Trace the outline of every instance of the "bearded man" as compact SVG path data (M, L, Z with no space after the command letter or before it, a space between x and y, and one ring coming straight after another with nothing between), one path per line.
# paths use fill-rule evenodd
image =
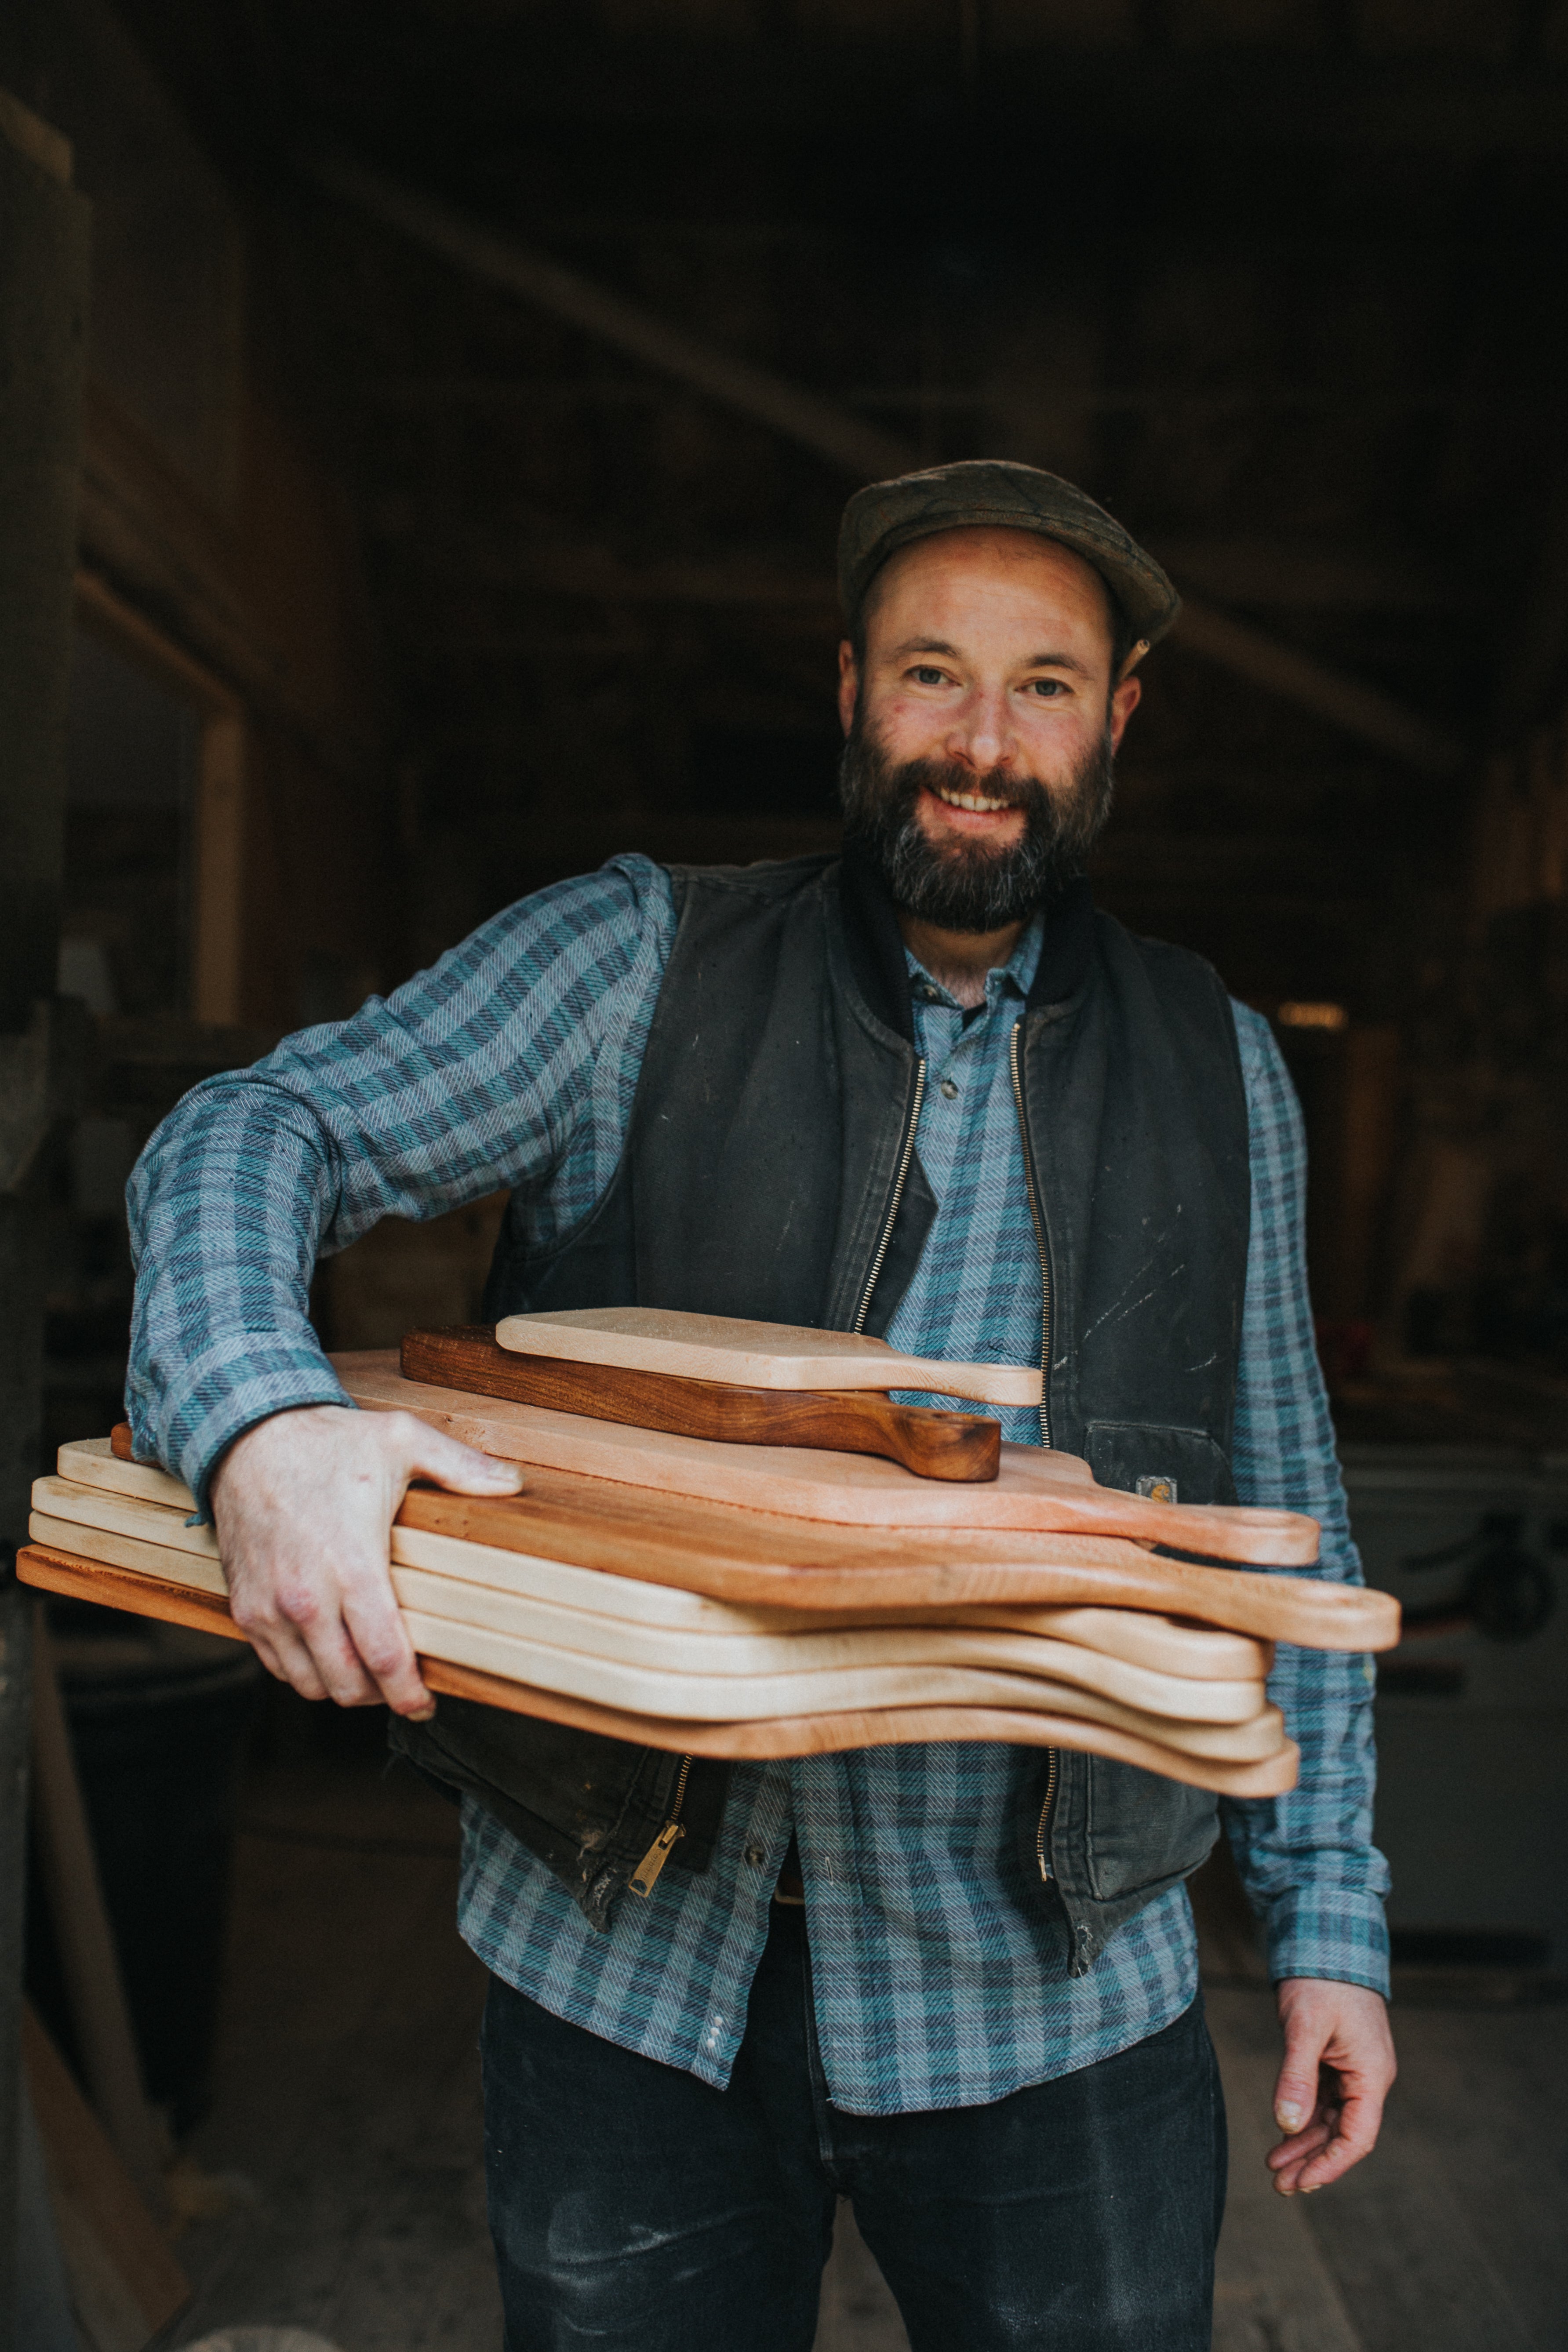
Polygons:
M1080 1454L1106 1484L1309 1511L1323 1527L1321 1574L1358 1577L1313 1349L1302 1259L1303 1152L1298 1113L1269 1031L1192 954L1136 939L1094 908L1081 868L1110 807L1113 755L1141 696L1135 664L1177 611L1164 572L1083 492L1035 468L982 460L871 486L849 501L841 538L844 855L736 869L664 869L634 856L521 901L398 992L190 1095L152 1142L132 1185L141 1288L130 1400L138 1450L174 1467L214 1510L235 1613L269 1668L309 1696L392 1706L396 1743L464 1799L461 1931L492 1972L483 2034L488 2178L510 2352L808 2352L837 2197L848 2196L920 2351L1196 2352L1207 2346L1226 2141L1184 1885L1224 1824L1265 1931L1285 2034L1273 2178L1287 2194L1331 2182L1371 2147L1393 2070L1363 1662L1284 1649L1270 1685L1303 1752L1300 1788L1281 1801L1226 1802L1106 1760L994 1745L912 1746L734 1768L679 1759L448 1699L435 1715L389 1588L388 1528L412 1475L474 1494L510 1490L516 1475L405 1417L353 1412L306 1321L311 1265L388 1213L420 1218L510 1187L489 1312L635 1302L875 1333L920 1356L1045 1363L1045 1410L1004 1413L1004 1435Z

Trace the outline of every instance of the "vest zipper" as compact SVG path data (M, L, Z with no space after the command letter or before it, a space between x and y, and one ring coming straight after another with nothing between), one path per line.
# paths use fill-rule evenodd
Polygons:
M1048 1251L1042 1207L1039 1200L1025 1108L1020 1053L1022 1022L1015 1023L1010 1037L1009 1055L1013 1090L1023 1152L1026 1179L1039 1260L1042 1291L1042 1327L1041 1348L1042 1394L1039 1416L1043 1445L1049 1447L1048 1388L1050 1349L1051 1297ZM1049 1882L1054 1874L1047 1849L1050 1821L1058 1784L1058 1753L1054 1748L1047 1750L1047 1780L1037 1827L1036 1857L1042 1880Z
M1057 1793L1058 1776L1058 1751L1053 1748L1047 1750L1048 1764L1047 1786L1037 1828L1036 1857L1042 1880L1048 1882L1053 1879L1054 1874L1047 1851L1048 1830Z
M1041 1347L1042 1394L1039 1414L1042 1444L1050 1447L1048 1393L1052 1300L1048 1247L1042 1207L1039 1198L1026 1116L1020 1055L1020 1042L1023 1021L1015 1023L1010 1037L1009 1055L1013 1090L1023 1152L1026 1188L1037 1246L1042 1288L1042 1326Z
M922 1056L918 1063L913 1097L889 1209L852 1330L858 1334L863 1330L874 1293L889 1246L913 1154L927 1073L927 1062Z
M679 1817L694 1758L688 1754L682 1759L669 1815L629 1881L629 1892L645 1898L650 1895L676 1843L687 1833Z

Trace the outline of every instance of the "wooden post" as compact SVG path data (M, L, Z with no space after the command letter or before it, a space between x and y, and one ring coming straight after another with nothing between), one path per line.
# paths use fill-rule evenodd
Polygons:
M36 1139L51 1118L57 1060L47 1046L58 951L71 634L71 593L88 300L89 206L70 187L69 145L10 97L0 94L0 2352L18 2352L15 2292L19 2193L20 2032L28 1739L28 1612L12 1570L16 1545L24 1538L38 1443L43 1312L40 1211L28 1185Z

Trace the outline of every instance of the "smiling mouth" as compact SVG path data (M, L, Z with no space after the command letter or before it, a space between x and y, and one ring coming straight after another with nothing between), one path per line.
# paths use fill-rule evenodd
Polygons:
M990 813L1002 811L1015 805L1013 802L973 793L961 793L941 786L931 787L935 796L949 806L974 813Z

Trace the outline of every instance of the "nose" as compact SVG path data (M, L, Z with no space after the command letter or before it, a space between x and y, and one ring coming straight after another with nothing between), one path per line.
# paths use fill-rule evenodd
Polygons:
M949 735L945 748L950 758L983 777L1011 764L1016 749L1005 690L975 687L967 698Z

